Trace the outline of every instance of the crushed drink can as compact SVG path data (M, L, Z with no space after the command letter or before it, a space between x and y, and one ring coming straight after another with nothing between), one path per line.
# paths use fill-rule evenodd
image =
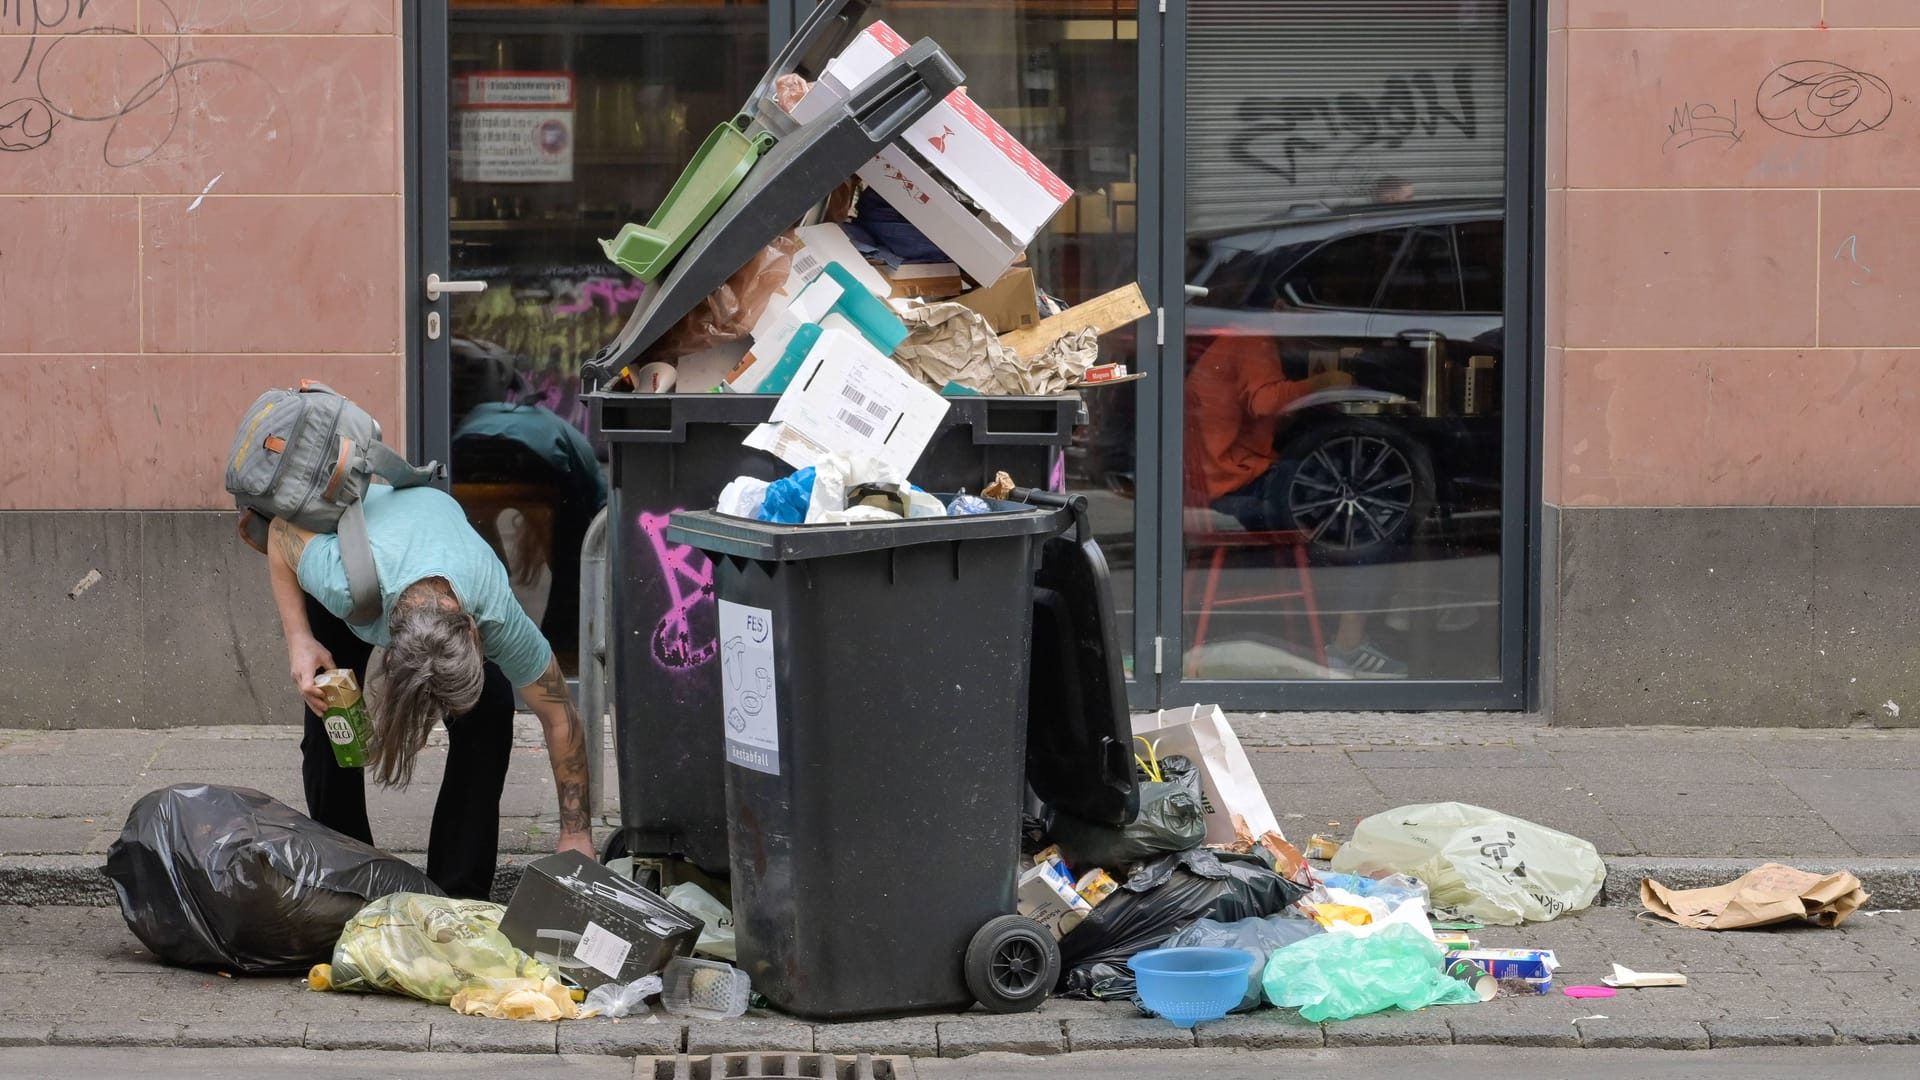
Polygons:
M371 727L361 690L354 672L348 669L334 669L316 676L315 683L325 698L327 706L321 720L337 762L342 768L363 768L367 762Z
M1076 893L1091 906L1097 907L1100 903L1118 889L1118 884L1105 870L1097 868L1084 874L1076 884Z

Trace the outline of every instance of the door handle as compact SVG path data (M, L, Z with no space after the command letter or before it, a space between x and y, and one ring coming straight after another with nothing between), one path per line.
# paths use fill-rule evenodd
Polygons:
M485 281L443 281L437 273L430 273L426 280L426 297L428 301L437 301L442 294L471 293L481 293L489 287Z

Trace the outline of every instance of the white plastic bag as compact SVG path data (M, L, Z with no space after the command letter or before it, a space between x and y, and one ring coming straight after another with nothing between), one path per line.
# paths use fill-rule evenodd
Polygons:
M728 484L721 493L716 506L718 513L751 520L756 518L764 505L768 482L747 476L741 476Z
M1410 805L1371 816L1360 823L1352 840L1341 847L1332 861L1333 871L1371 877L1404 872L1427 883L1435 912L1448 912L1492 925L1513 925L1528 921L1543 921L1590 906L1605 880L1605 865L1592 843L1540 825L1462 802Z
M703 928L695 948L696 953L732 962L737 960L733 914L727 907L697 884L687 882L669 888L663 895L669 903L701 920Z
M846 497L849 490L863 483L900 484L905 481L896 469L873 457L841 451L829 454L816 464L813 490L805 524L884 520L900 520L899 516L871 507L847 508Z
M647 975L626 984L608 983L593 988L586 996L582 1011L584 1015L614 1019L634 1017L651 1017L651 1010L645 1001L662 993L664 983L660 975Z

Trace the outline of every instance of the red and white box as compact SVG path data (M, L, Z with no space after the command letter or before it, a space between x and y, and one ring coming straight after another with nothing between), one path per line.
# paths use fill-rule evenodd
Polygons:
M971 277L982 284L996 282L1069 199L1074 192L962 90L954 91L858 173ZM868 26L829 66L793 115L803 123L848 97L908 47L908 42L882 21ZM917 156L983 210L978 214L967 208L913 159Z

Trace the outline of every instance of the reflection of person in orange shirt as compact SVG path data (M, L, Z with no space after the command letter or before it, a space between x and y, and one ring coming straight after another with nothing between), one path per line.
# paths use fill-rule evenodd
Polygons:
M1276 339L1262 335L1224 334L1214 340L1189 371L1185 382L1188 504L1202 506L1234 519L1248 532L1280 531L1294 528L1285 513L1287 491L1276 443L1282 414L1288 405L1316 391L1353 384L1353 376L1341 371L1326 372L1304 380L1289 380L1284 372ZM1353 610L1342 615L1333 641L1327 647L1328 665L1345 676L1368 678L1398 678L1406 675L1407 665L1383 653L1366 638L1366 614Z
M1189 481L1198 502L1235 518L1248 530L1265 531L1288 527L1280 522L1280 492L1265 489L1278 460L1276 441L1280 416L1287 405L1317 390L1352 384L1353 378L1345 372L1327 372L1306 380L1289 380L1283 371L1276 339L1264 336L1228 334L1215 338L1186 376L1187 449L1194 464Z

